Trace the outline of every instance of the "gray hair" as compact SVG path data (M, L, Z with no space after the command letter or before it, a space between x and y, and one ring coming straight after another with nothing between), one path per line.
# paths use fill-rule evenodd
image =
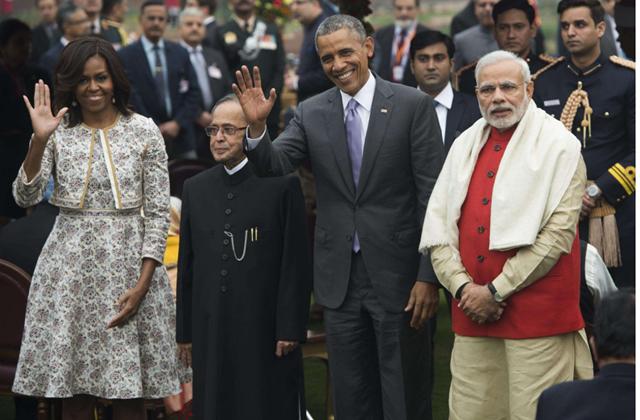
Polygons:
M365 29L361 21L350 15L339 14L333 15L325 19L319 26L315 35L315 43L316 51L318 48L317 43L318 37L327 35L342 29L347 29L358 36L360 41L364 42L367 36Z
M185 17L193 17L195 16L204 19L205 17L204 13L198 8L194 7L189 7L182 10L179 15L179 24L182 24Z
M521 72L524 82L527 83L531 81L531 76L529 67L526 61L511 52L501 50L497 50L485 55L477 62L474 75L475 75L476 85L478 82L478 78L482 70L487 66L506 61L512 61L517 63L521 68Z
M224 96L217 101L213 106L211 112L212 115L216 109L221 105L227 102L233 102L239 104L241 103L235 94L236 93L231 93Z

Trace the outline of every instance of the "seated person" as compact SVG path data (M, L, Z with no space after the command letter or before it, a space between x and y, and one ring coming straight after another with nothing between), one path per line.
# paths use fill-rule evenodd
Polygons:
M596 310L593 334L591 342L600 370L598 376L591 380L568 382L556 385L543 392L538 403L536 420L590 420L613 419L619 420L634 419L635 407L635 291L628 289L621 289L603 298Z

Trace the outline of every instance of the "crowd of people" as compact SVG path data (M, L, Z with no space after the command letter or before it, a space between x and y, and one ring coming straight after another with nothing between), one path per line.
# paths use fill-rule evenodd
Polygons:
M547 55L535 0L473 0L452 19L449 35L420 23L420 0L392 0L394 23L369 34L364 24L326 0L293 0L289 6L303 29L297 67L289 67L279 27L256 13L256 0L230 0L231 16L224 24L216 20L216 0L186 0L181 10L173 1L143 0L138 11L139 34L124 30L128 0L35 0L42 21L32 29L17 18L0 21L0 258L16 263L32 275L21 349L13 386L18 419L35 416L32 397L60 398L64 419L90 419L98 398L110 400L113 419L146 419L144 400L170 397L193 385L193 419L305 419L306 413L301 344L306 338L310 299L322 307L335 419L431 420L436 318L440 295L447 299L454 337L450 365L449 418L453 420L602 418L631 419L635 410L635 62L625 34L625 0L560 0L557 9L561 56ZM204 162L208 168L180 185L180 199L170 197L169 161ZM288 108L279 100L285 90L297 93L297 106ZM168 39L165 30L174 18L178 39ZM310 198L315 226L308 228ZM299 181L312 178L313 192Z

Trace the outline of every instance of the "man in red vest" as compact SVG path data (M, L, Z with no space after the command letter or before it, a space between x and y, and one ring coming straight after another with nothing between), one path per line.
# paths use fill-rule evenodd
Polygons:
M457 299L452 306L452 326L456 335L451 360L450 419L534 419L537 400L542 391L553 384L578 378L591 378L593 370L579 306L580 278L580 248L576 230L586 178L579 141L556 120L537 107L531 99L533 88L527 63L510 52L496 51L481 57L476 68L476 93L483 117L461 135L452 146L430 199L425 219L420 249L431 254L432 263L439 280Z

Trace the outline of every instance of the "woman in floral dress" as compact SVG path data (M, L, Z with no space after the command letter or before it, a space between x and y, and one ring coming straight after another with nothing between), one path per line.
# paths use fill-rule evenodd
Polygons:
M13 389L17 393L36 396L63 398L63 418L91 419L96 397L112 400L115 419L145 419L143 399L164 397L180 392L175 339L175 312L167 277L162 261L169 221L169 186L163 138L152 120L131 112L127 107L130 89L120 60L108 42L92 37L73 41L63 50L55 75L56 95L52 113L48 86L41 81L36 85L33 106L25 96L34 132L27 155L14 183L14 195L18 204L26 208L39 202L50 175L54 180L54 192L50 202L60 208L60 213L41 254L33 276L27 308L22 346Z

